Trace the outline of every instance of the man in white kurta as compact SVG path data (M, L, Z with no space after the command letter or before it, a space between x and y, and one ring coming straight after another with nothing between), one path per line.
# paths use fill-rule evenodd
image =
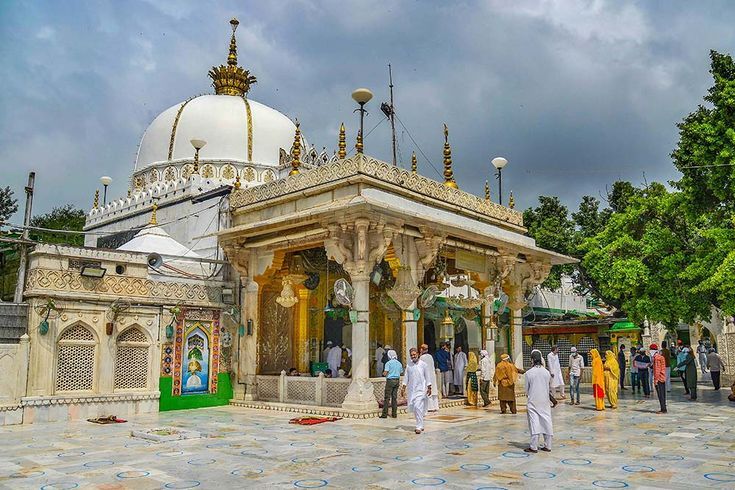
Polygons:
M433 356L428 351L428 345L423 343L420 347L421 357L420 355L420 360L426 363L429 375L428 378L432 386L437 386L436 373ZM435 412L439 410L438 391L436 389L428 399L428 406L427 408L429 412Z
M432 388L428 374L428 366L419 357L419 351L415 348L410 348L410 362L408 362L403 380L401 392L402 397L406 396L406 391L408 391L406 399L408 410L414 413L416 420L416 426L415 433L420 434L424 429L424 418L427 411L428 397L431 396Z
M551 376L551 383L552 393L555 393L558 389L560 392L560 398L565 399L565 385L562 374L558 352L558 346L553 346L547 357L547 368Z
M465 369L468 363L466 354L462 351L462 347L458 345L455 352L453 369L454 375L453 383L456 387L457 393L464 395L465 387Z
M532 367L525 372L525 388L527 396L527 412L529 431L531 435L529 448L524 449L525 452L536 453L540 450L550 452L553 438L553 427L549 394L551 383L551 375L542 365L542 354L535 349L531 354ZM542 434L544 438L544 446L539 448L539 439Z
M339 377L339 371L342 360L342 350L340 346L336 345L329 350L327 357L327 362L334 378Z
M382 359L385 352L387 352L383 348L379 342L375 351L375 357L376 367L375 369L376 373L376 377L380 377L383 375L383 371L384 367Z

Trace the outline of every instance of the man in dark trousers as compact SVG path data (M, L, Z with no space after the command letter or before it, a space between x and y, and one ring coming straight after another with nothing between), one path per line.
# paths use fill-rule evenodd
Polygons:
M620 344L620 347L617 358L620 371L620 375L619 380L621 390L626 390L624 385L626 366L625 345Z

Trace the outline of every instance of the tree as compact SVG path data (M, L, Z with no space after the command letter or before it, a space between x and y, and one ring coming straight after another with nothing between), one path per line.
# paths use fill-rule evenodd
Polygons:
M76 208L70 204L53 208L51 212L43 215L36 216L31 219L31 226L40 228L75 231L81 231L85 223L86 217L85 211ZM31 230L30 239L45 243L55 243L82 246L84 243L84 234L55 233L53 232Z
M8 220L18 209L18 201L13 197L14 193L10 187L5 187L4 189L0 188L0 222Z
M567 207L562 204L558 197L539 196L540 205L535 208L529 208L523 214L524 225L527 227L529 235L535 239L537 246L568 255L574 251L574 225L570 219ZM560 287L562 274L571 274L575 268L571 265L555 265L543 285L551 290Z

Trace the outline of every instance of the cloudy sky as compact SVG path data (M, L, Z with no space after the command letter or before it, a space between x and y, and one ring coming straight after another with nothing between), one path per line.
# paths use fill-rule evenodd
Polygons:
M727 1L607 1L603 0L423 1L341 0L261 1L141 0L0 2L0 58L4 60L0 106L0 186L10 185L20 197L29 170L37 171L36 213L49 211L53 205L72 203L88 210L102 174L113 176L110 198L125 195L141 134L159 112L196 94L213 92L206 71L226 60L230 17L238 17L239 62L259 78L249 97L299 119L310 143L333 150L341 120L354 132L358 124L349 92L360 85L371 88L376 95L365 124L370 129L382 119L378 102L387 99L387 63L393 64L397 114L436 169L441 169L442 123L449 124L455 174L460 187L481 196L492 156L504 155L510 162L503 175L504 193L513 190L520 209L536 204L537 195L557 195L573 208L584 194L599 196L614 179L637 182L676 179L669 155L677 140L676 123L697 106L711 82L708 73L708 50L735 53L735 3ZM384 122L366 139L366 152L386 160L390 159L390 127ZM406 164L415 145L399 124L399 153ZM438 179L438 172L420 155L420 173Z

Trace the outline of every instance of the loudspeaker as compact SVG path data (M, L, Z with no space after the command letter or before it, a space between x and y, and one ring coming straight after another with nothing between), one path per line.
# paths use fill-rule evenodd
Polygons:
M159 254L155 253L150 253L147 258L148 266L154 268L158 268L163 265L163 260L161 256Z

